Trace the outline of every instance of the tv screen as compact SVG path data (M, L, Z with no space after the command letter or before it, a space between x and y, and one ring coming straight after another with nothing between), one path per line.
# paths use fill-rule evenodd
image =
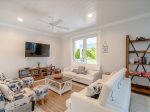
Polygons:
M50 45L37 43L31 42L26 42L25 47L25 57L49 57L49 55Z

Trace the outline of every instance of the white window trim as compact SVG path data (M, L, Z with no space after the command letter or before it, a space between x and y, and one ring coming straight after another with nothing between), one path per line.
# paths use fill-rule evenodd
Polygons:
M100 50L101 46L100 42L101 44L100 31L96 31L96 32L84 34L72 37L71 40L71 64L72 66L85 65L100 65L101 63L101 48ZM91 64L83 63L79 63L74 61L74 41L79 39L86 38L90 38L92 36L96 36L97 38L97 59L96 57L97 61L97 64ZM84 45L86 45L85 43Z

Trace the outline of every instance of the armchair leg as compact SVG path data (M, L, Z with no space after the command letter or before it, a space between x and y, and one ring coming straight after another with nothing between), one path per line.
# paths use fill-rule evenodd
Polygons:
M32 111L34 111L35 107L35 101L32 101Z

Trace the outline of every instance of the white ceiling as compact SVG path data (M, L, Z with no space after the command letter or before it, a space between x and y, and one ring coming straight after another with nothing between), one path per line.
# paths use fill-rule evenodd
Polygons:
M115 22L120 20L137 16L150 12L150 0L0 0L0 22L2 22L19 26L32 29L39 31L48 33L52 33L49 28L48 24L41 22L41 20L45 19L49 16L53 16L61 19L65 21L60 25L71 28L71 32L89 27L104 25L110 23ZM17 17L22 17L25 21L21 23L17 21ZM87 14L89 13L93 13L93 18L88 19ZM69 32L64 32L66 33L62 33L60 34L65 34Z

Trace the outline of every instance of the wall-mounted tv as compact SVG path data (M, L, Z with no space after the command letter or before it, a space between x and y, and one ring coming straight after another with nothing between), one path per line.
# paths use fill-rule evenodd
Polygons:
M25 57L49 57L50 53L50 45L46 44L43 44L31 42L26 42L25 45Z

